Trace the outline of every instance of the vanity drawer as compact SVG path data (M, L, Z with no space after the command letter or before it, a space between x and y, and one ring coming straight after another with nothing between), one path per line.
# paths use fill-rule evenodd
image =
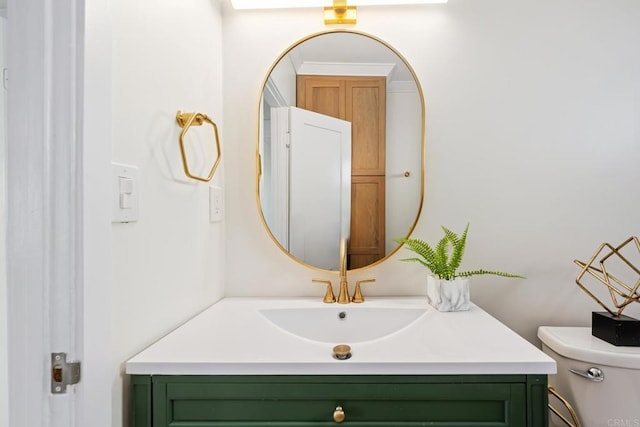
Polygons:
M427 423L431 426L527 426L526 381L516 380L525 376L502 376L493 382L488 382L486 377L395 377L347 376L343 377L325 376L214 376L208 377L154 376L152 380L153 427L245 427L272 426L302 427L336 425L332 417L337 406L342 407L346 416L343 425L382 427L423 426Z

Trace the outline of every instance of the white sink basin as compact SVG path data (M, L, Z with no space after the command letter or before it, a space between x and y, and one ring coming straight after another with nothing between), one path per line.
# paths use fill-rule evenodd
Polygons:
M414 322L420 317L427 312L427 308L395 308L348 306L334 306L330 307L310 308L285 308L263 309L259 312L273 324L287 332L306 339L322 342L348 344L378 339L402 330Z

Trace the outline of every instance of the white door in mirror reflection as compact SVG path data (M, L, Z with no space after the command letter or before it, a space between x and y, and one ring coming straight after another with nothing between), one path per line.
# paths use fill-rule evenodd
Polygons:
M295 107L272 108L271 115L272 128L271 143L271 163L288 164L288 173L270 177L272 192L280 195L272 199L271 215L267 215L267 222L277 240L295 257L306 263L325 269L339 270L339 239L349 236L351 194L351 126L349 122Z

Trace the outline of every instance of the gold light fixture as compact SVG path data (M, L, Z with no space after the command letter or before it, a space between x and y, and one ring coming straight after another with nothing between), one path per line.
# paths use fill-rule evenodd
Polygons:
M333 0L333 6L324 7L324 21L325 25L342 24L356 24L357 18L357 10L356 6L347 6L347 0Z
M324 7L324 21L326 25L337 24L356 24L357 6L385 6L419 4L424 4L447 3L448 0L230 0L232 5L236 9L263 9L286 8L313 7Z

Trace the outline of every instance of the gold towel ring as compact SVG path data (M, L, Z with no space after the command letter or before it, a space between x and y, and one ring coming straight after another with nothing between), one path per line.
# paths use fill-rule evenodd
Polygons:
M219 163L221 158L221 152L217 125L207 115L200 113L186 113L178 110L176 114L176 121L182 129L178 137L183 168L186 175L190 178L208 183L212 178ZM192 125L193 126L201 126L205 122L211 124L213 128L215 138L216 158L207 176L203 177L192 174L189 167L184 147L184 137Z

